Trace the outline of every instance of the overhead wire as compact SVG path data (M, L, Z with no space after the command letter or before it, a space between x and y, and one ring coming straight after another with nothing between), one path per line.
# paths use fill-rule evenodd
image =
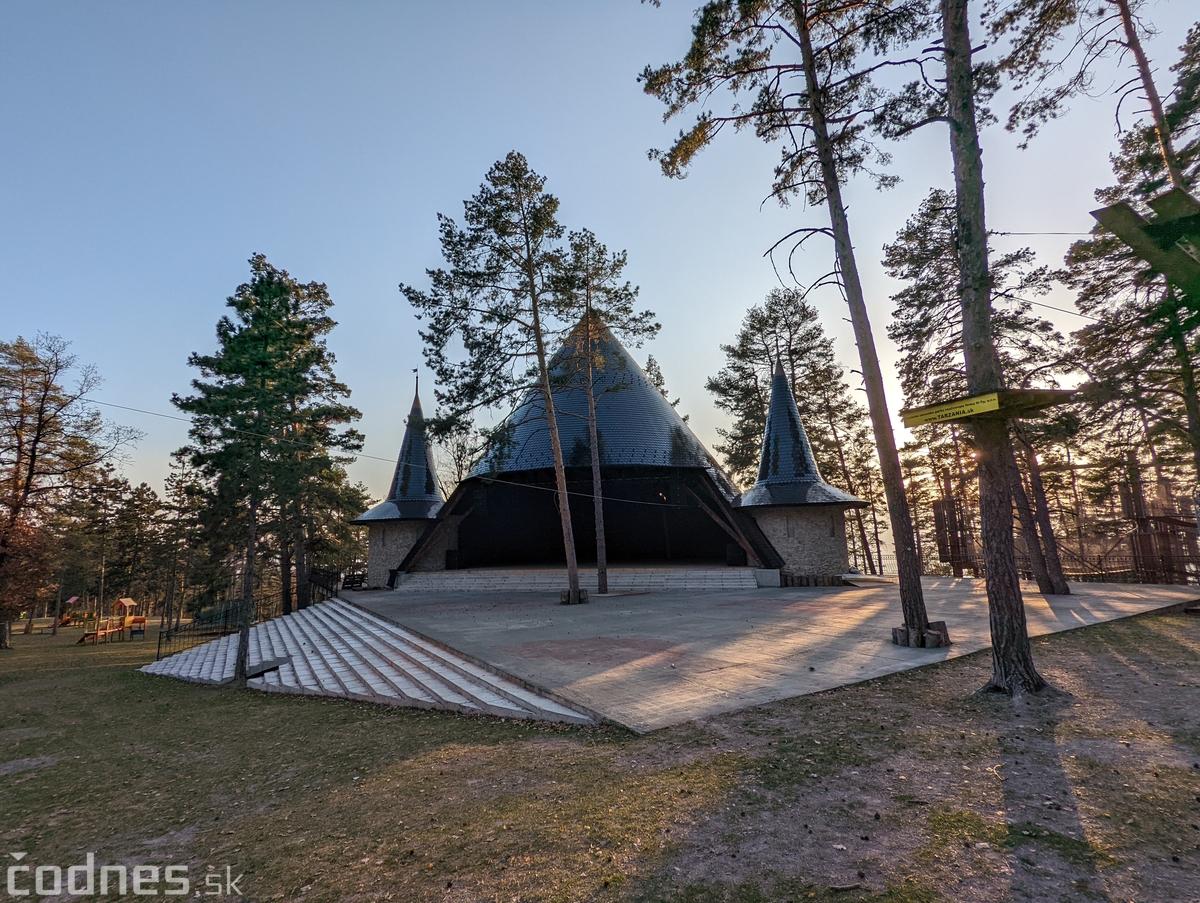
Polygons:
M85 398L91 403L186 423L192 422L189 418L181 417L100 400L92 398ZM254 437L286 442L291 444L314 449L321 448L318 444L290 438L282 438L269 434L229 427L225 431ZM481 480L516 487L549 492L557 494L558 490L553 487L525 483L484 475ZM684 505L667 502L653 502L604 496L604 502L644 505L662 508L686 508L695 506ZM387 463L396 463L394 459L381 457L359 452L347 452L349 455ZM568 490L567 495L590 499L594 498L594 494ZM414 470L425 471L429 469L420 464L409 464Z

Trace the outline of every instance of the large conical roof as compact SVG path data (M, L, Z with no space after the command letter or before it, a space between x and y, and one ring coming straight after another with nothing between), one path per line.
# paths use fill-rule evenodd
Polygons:
M388 497L382 502L356 519L354 523L366 523L385 520L434 519L445 500L437 479L430 444L428 440L419 395L415 395L408 419Z
M777 362L773 378L771 397L764 434L762 453L757 481L739 500L740 507L779 505L802 505L829 504L858 507L863 503L853 496L824 482L819 472L788 381L781 362Z
M736 496L736 490L702 443L606 326L595 324L593 378L602 465L706 469L729 500ZM515 411L506 418L499 437L472 470L469 476L476 477L553 468L553 459L542 393L536 388L529 391ZM586 378L582 375L579 349L586 348L585 322L580 323L549 362L555 411L566 466L589 467Z

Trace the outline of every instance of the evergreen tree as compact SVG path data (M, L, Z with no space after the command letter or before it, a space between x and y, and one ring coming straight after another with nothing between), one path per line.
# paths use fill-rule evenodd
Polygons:
M940 59L942 79L925 72L875 109L875 125L886 135L901 136L929 123L947 123L954 178L954 252L957 266L964 369L968 394L983 395L1006 387L1003 361L993 340L992 274L988 243L980 127L992 119L987 105L999 86L996 64L976 59L969 28L969 0L939 0L941 39L927 52ZM1039 691L1046 684L1033 663L1015 556L1009 462L1012 453L1007 422L998 419L974 418L970 426L978 473L980 522L993 650L993 676L985 690L1010 694Z
M186 454L176 452L172 457L166 484L163 518L165 561L164 583L166 587L161 626L165 628L179 624L193 576L193 567L196 548L199 544L200 515L203 493Z
M775 289L758 305L750 307L732 344L721 346L727 360L724 368L706 382L706 389L715 396L715 404L733 419L730 427L717 429L723 441L715 447L736 480L744 487L753 483L757 474L776 358L781 358L821 472L836 485L872 504L883 501L867 489L880 484L866 411L854 401L835 356L832 340L824 333L816 309L795 289ZM858 508L854 513L857 536L851 538L864 553L868 571L875 574L880 552L877 543L873 560L869 551L872 546L864 513Z
M956 229L953 193L934 188L890 244L884 246L883 264L888 275L905 285L893 295L893 319L887 333L903 353L898 371L907 407L914 407L961 396L967 391L962 335L962 313L958 298L959 270L954 250ZM1035 315L1030 297L1044 296L1050 289L1051 275L1047 267L1036 265L1033 251L1027 248L992 256L991 271L995 306L992 324L993 340L1010 382L1021 387L1056 386L1055 377L1068 368L1063 338L1048 321Z
M341 403L348 390L332 376L332 360L324 339L335 324L327 313L332 304L323 283L301 284L268 263L262 254L251 257L251 278L226 301L234 315L221 317L217 326L218 351L207 355L195 353L188 359L203 377L192 382L196 395L172 398L177 407L192 415L190 462L210 484L208 518L224 529L234 529L241 535L241 628L234 680L243 685L246 677L249 629L254 616L255 579L262 514L268 508L297 504L308 487L304 481L328 465L332 449L354 450L361 447L361 435L351 430L338 431L341 426L358 418L359 412Z
M566 383L586 393L590 464L592 476L596 542L598 593L608 593L606 548L601 471L601 442L596 419L596 374L609 364L597 345L602 329L607 328L625 343L637 346L656 335L660 327L651 311L636 312L634 308L638 289L621 278L627 262L626 252L610 252L588 229L569 234L568 245L556 283L557 315L566 322L576 323L565 338L569 356L564 361Z
M660 365L656 358L651 354L647 356L646 363L643 369L648 379L664 398L668 400L673 408L678 408L681 399L677 398L672 401L670 397L671 393L667 390L665 378ZM686 423L689 419L690 415L683 415L682 418Z
M890 275L906 284L893 298L896 312L888 333L902 351L900 375L907 406L914 407L968 394L962 336L962 313L958 298L959 273L955 245L954 196L935 188L900 232L895 243L885 246L884 265ZM1049 290L1050 275L1045 267L1035 267L1033 252L1027 248L991 258L993 308L992 337L1009 382L1025 388L1056 385L1054 376L1066 370L1064 340L1049 322L1033 315L1029 295L1043 295ZM1069 594L1034 454L1026 458L1031 486L1028 492L1014 453L1006 452L1006 469L1033 572L1043 593ZM937 428L918 428L918 435L930 436Z
M122 484L113 518L113 549L110 582L114 592L122 596L134 598L141 606L139 614L152 615L164 589L160 582L163 551L162 518L162 505L156 492L145 482L133 487L122 477Z
M534 386L541 393L550 440L571 601L580 600L579 576L563 458L548 366L547 340L560 325L555 315L555 279L561 268L563 227L557 222L558 199L544 191L545 179L531 170L524 156L514 151L493 165L476 195L464 203L464 226L439 213L440 241L447 268L426 270L432 285L428 292L404 284L399 288L427 326L421 333L426 361L437 377L441 416L430 423L435 433L443 433L466 421L475 411L502 409ZM455 360L460 345L467 359Z
M1177 151L1174 131L1166 112L1141 40L1155 31L1141 20L1142 0L1012 0L988 5L985 15L991 35L1008 43L996 66L997 73L1011 81L1019 99L1011 106L1007 127L1011 131L1021 128L1025 136L1024 147L1046 121L1060 116L1068 99L1093 87L1095 66L1111 53L1132 61L1137 75L1116 89L1122 93L1119 105L1139 89L1151 115L1149 153L1156 157L1163 184L1185 189L1184 156Z
M689 50L681 62L643 71L644 90L666 102L668 119L689 108L704 105L693 128L683 131L668 152L654 152L667 176L682 176L693 157L725 128L753 127L759 138L780 144L781 156L776 168L772 194L783 204L796 196L827 208L829 227L797 229L775 246L794 239L792 252L814 234L828 235L834 242L836 269L833 279L843 290L855 336L896 550L905 627L922 631L928 626L911 521L879 363L851 238L842 185L847 178L888 162L867 140L866 125L878 97L871 76L884 63L877 58L895 45L922 36L930 24L921 0L864 4L851 0L713 0L699 10ZM726 91L735 98L727 111L713 111L713 100ZM753 100L744 107L737 98L749 94ZM891 179L875 174L880 185Z
M1197 372L1200 349L1200 301L1169 284L1111 234L1097 226L1094 237L1074 244L1068 254L1064 282L1078 292L1076 305L1096 322L1075 333L1079 365L1089 377L1082 389L1096 417L1148 423L1147 440L1178 446L1192 462L1194 485L1200 486L1200 395ZM1172 137L1183 186L1192 187L1200 174L1200 26L1192 27L1182 48L1180 60L1171 68L1177 78L1164 112L1165 127ZM1112 159L1118 184L1096 192L1101 203L1127 202L1145 214L1150 212L1146 203L1170 181L1156 126L1140 123L1123 137L1119 151Z
M980 83L986 76L975 68L968 24L968 0L941 0L942 24L942 52L945 70L944 111L950 123L950 146L955 179L956 253L958 262L964 360L968 393L978 395L1002 389L1005 383L1003 365L993 339L992 276L988 253L984 201L984 186L977 105ZM980 517L993 653L993 676L986 689L1009 694L1040 691L1046 684L1034 665L1016 567L1008 467L1010 452L1007 423L978 417L971 425L977 453Z

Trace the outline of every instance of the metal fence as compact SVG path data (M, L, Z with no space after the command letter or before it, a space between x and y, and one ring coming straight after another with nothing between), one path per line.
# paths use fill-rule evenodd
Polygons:
M241 599L223 601L204 608L197 612L192 620L160 631L156 658L160 659L239 631L246 606ZM267 620L280 614L280 599L273 597L250 600L254 610L249 614L251 624Z
M339 571L334 569L327 569L311 568L309 575L309 581L313 602L325 601L335 596L341 586L341 575Z
M1071 582L1101 582L1135 584L1167 584L1180 585L1200 583L1200 556L1161 556L1151 559L1145 556L1111 555L1067 558L1063 563L1065 576ZM954 564L927 558L922 562L922 574L926 576L951 577L956 575ZM983 556L969 556L957 562L965 577L983 577L985 573ZM896 556L892 554L885 554L876 559L872 555L877 571L881 562L883 575L894 576L897 572ZM1016 557L1018 571L1024 579L1033 580L1033 572L1028 556L1018 553ZM862 563L857 566L860 572L868 573Z
M240 629L244 607L241 599L220 602L203 608L191 620L163 630L159 634L157 658L163 658L236 632ZM341 588L362 587L366 575L356 570L325 569L313 568L309 575L313 603L322 602L334 597ZM278 592L254 599L250 624L263 622L282 614L282 601Z
M158 640L157 658L161 659L236 631L240 626L244 607L240 599L226 601L200 610L192 620L166 629L160 632Z

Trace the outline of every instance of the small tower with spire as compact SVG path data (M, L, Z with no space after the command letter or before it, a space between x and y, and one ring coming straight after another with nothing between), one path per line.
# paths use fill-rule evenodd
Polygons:
M794 576L829 577L846 573L849 567L845 528L845 509L867 506L861 500L825 482L819 472L789 383L780 358L775 367L757 481L740 498L738 506L752 515L760 528L785 561L783 571Z
M386 499L353 521L354 525L367 525L369 538L367 585L376 587L388 584L391 571L398 567L430 522L435 520L446 499L437 478L419 395L415 392L390 488Z

